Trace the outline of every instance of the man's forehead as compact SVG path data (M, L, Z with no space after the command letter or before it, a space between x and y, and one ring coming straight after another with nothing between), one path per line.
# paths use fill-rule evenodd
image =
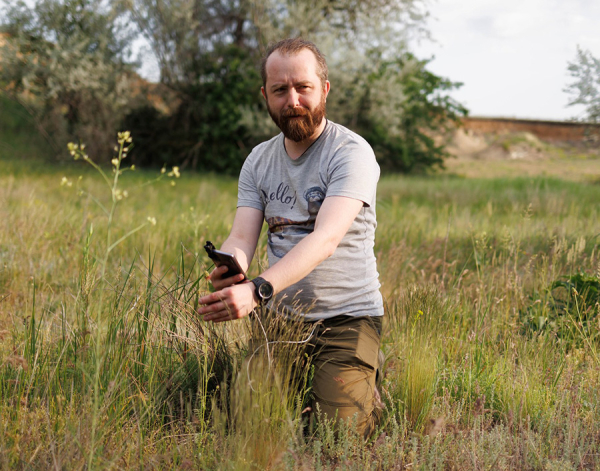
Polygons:
M303 49L293 53L282 53L279 51L274 51L268 58L266 64L267 79L271 78L270 76L277 73L294 71L317 75L317 61L313 53L308 49Z

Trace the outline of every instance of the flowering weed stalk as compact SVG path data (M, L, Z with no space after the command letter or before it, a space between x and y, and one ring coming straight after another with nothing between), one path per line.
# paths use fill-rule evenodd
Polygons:
M91 194L87 193L107 217L106 240L105 250L100 260L100 274L99 279L102 284L107 282L105 278L110 254L122 242L145 227L150 225L155 226L157 222L155 216L148 216L146 220L117 239L113 241L113 225L116 212L120 202L129 196L129 191L121 188L119 178L125 171L135 171L135 166L124 167L123 162L132 148L132 137L129 131L118 132L117 140L118 144L115 148L116 156L111 160L112 168L112 176L89 157L85 150L85 144L68 143L68 148L71 155L77 160L81 159L90 164L99 173L106 184L111 194L110 205L103 204L100 199ZM101 405L100 396L100 375L105 353L101 348L103 344L101 324L104 310L104 299L106 290L101 285L99 299L95 307L96 311L96 325L94 346L96 359L92 382L93 394L93 407L91 431L91 444L88 457L88 467L92 469L97 438L98 414ZM138 188L157 182L166 176L172 178L180 178L180 172L178 167L174 167L167 175L164 167L159 176L138 186ZM70 181L63 177L61 185L71 186ZM93 227L90 226L89 235L93 234ZM107 339L112 335L109 328ZM87 192L80 190L81 195Z

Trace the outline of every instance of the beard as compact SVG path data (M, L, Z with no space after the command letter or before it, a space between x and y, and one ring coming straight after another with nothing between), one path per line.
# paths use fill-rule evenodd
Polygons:
M278 113L271 109L267 100L267 107L269 114L274 122L282 132L285 137L295 142L300 142L312 136L325 117L326 111L325 97L323 96L320 103L312 111L306 108L299 107L293 108L286 108Z

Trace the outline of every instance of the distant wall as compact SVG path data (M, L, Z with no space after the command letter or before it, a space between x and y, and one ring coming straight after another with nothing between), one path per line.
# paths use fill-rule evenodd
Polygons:
M541 139L548 141L564 141L581 142L590 139L590 135L600 135L600 124L570 122L527 120L521 119L468 117L463 119L463 123L466 130L485 133L506 133L527 132L532 134Z

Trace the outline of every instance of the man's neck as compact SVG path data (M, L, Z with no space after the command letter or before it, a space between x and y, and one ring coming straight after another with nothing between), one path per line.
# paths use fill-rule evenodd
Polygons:
M323 118L320 124L313 134L310 137L298 142L292 141L286 137L284 140L285 149L289 157L293 160L297 159L304 154L304 153L319 137L323 131L326 125L327 120Z

